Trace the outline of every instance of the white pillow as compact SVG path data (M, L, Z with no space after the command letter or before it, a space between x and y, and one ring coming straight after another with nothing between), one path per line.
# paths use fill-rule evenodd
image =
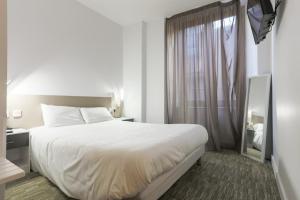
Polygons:
M85 123L80 111L80 108L72 107L61 106L57 106L41 104L41 107L44 124L45 126L52 127L67 126L72 125L83 124Z
M80 110L83 117L86 123L94 123L106 121L112 120L113 118L109 111L104 107L96 107L94 108L81 108Z
M263 123L258 123L254 125L253 124L253 129L256 131L263 131L264 125Z

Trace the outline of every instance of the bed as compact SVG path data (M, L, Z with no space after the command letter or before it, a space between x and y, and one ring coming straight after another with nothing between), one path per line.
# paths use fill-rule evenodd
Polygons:
M50 128L44 127L40 127L31 129L31 157L33 170L40 173L51 181L56 185L67 195L72 198L89 200L100 199L145 199L149 200L158 198L190 168L204 154L204 146L208 138L206 129L199 125L165 125L125 122L117 120L112 120L107 122Z
M254 135L252 143L253 147L260 151L262 150L263 136L264 136L263 132L264 128L264 117L256 113L252 113L252 130L254 131Z
M263 125L262 123L258 123L253 125L254 134L253 143L253 147L257 149L258 150L262 151L263 135Z
M32 169L46 177L63 191L67 196L84 200L119 199L156 200L162 195L191 167L201 158L205 151L205 144L208 138L206 129L199 125L175 125L149 124L133 122L125 122L118 120L113 120L97 123L91 123L48 128L44 124L41 108L41 104L92 108L99 107L111 108L111 97L84 97L29 95L9 95L8 110L21 109L23 115L21 119L15 120L7 119L8 126L14 128L21 127L30 129L30 144Z

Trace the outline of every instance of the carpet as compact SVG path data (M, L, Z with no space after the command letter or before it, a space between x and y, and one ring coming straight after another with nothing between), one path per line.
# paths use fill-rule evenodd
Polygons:
M276 182L271 165L269 163L263 164L240 155L238 153L230 151L225 151L221 152L208 152L203 156L201 166L195 165L170 188L159 200L280 200L280 197ZM66 200L70 199L63 194L59 189L45 178L35 173L31 173L24 178L8 185L6 191L6 200Z

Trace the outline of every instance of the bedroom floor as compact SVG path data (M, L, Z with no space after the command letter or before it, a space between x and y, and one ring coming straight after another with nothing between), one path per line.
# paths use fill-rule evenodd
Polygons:
M202 165L200 166L195 165L179 180L176 182L160 200L280 200L279 192L276 183L272 168L270 164L262 164L249 159L231 151L225 151L220 153L216 152L209 152L204 155L202 159ZM7 186L6 195L6 200L65 200L69 199L58 189L46 179L34 173L31 173L25 178Z

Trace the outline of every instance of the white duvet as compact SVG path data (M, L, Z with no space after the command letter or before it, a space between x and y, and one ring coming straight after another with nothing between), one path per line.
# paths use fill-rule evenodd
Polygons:
M253 127L255 132L253 140L253 146L257 149L261 151L262 151L263 135L264 135L263 132L263 124L259 123L255 124Z
M85 200L122 199L136 196L140 192L157 177L171 169L197 148L207 142L208 137L206 129L199 125L166 125L135 123L114 120L107 122L51 128L42 127L31 129L31 156L33 168L36 171L47 177L61 189L64 193L73 198Z

